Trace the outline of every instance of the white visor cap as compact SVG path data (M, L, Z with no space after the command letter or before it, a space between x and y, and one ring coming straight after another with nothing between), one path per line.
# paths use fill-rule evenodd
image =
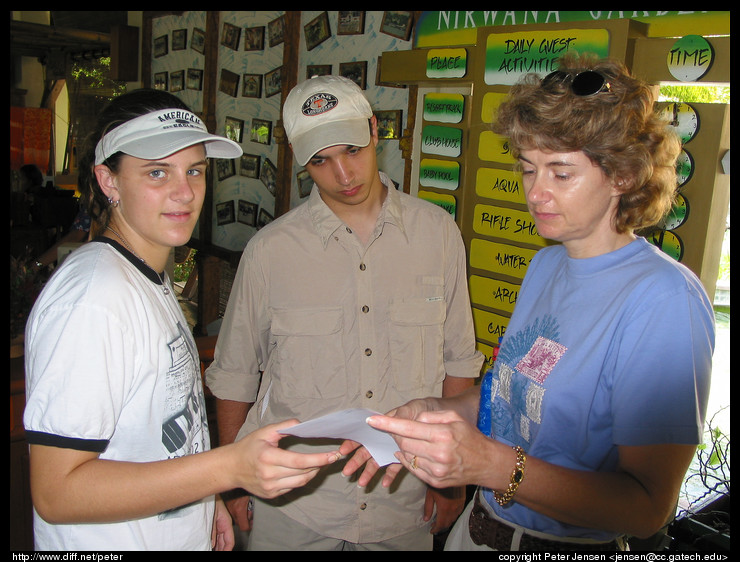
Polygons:
M240 144L221 136L210 134L200 118L191 112L181 109L165 109L137 117L117 127L103 136L96 146L95 155L95 165L100 164L115 153L120 152L142 159L151 160L163 158L190 146L200 143L204 144L207 157L234 159L240 157L243 152Z
M294 87L287 97L283 109L283 119L285 130L298 164L303 166L318 152L331 146L344 145L366 147L371 141L369 121L373 114L372 109L359 86L350 79L339 76L328 75L314 77Z

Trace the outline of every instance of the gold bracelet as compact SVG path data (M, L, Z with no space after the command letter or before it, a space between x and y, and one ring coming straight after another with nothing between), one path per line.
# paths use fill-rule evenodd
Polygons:
M493 494L495 499L499 505L503 506L509 503L515 494L524 477L524 472L526 460L526 457L522 448L518 446L514 446L513 449L515 450L517 458L514 469L511 475L510 482L505 492L501 493L494 491Z

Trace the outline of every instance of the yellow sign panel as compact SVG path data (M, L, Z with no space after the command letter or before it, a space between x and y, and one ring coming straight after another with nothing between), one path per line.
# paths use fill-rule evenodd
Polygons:
M496 134L491 131L483 131L479 137L478 157L482 160L490 162L494 162L508 164L514 164L515 160L511 154L508 138Z
M479 269L509 276L523 280L529 263L537 251L475 238L471 241L470 252L470 266Z
M520 285L493 278L489 278L476 275L472 275L469 281L469 285L472 303L498 309L509 313L513 312L520 288Z
M484 123L493 123L498 112L498 109L501 104L506 98L508 94L493 92L489 92L484 94L482 101L481 114L481 121Z
M521 173L498 168L478 168L476 175L476 194L481 197L515 203L526 204L526 200L521 181Z
M474 209L473 230L478 234L520 242L544 247L547 243L546 239L540 236L536 229L534 220L529 212L497 206L477 204Z
M472 309L473 315L474 327L475 333L477 338L482 339L494 345L498 344L498 338L504 336L507 327L510 319L509 317L475 308Z

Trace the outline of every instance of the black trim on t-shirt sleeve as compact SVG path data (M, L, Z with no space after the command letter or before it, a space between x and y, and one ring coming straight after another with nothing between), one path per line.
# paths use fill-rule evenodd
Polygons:
M71 449L90 452L103 453L109 444L109 440L102 440L73 438L42 432L26 430L25 434L27 442L34 445L40 445Z

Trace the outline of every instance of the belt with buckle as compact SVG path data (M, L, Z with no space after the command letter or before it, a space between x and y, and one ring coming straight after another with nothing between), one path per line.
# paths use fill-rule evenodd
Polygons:
M481 503L478 492L476 492L472 511L469 518L469 531L472 541L477 545L485 545L497 551L512 551L512 541L515 530L514 528L491 517L486 509ZM521 537L518 551L539 551L546 550L553 551L576 550L599 551L617 551L622 550L616 540L603 543L580 543L539 538L529 534L525 531Z

